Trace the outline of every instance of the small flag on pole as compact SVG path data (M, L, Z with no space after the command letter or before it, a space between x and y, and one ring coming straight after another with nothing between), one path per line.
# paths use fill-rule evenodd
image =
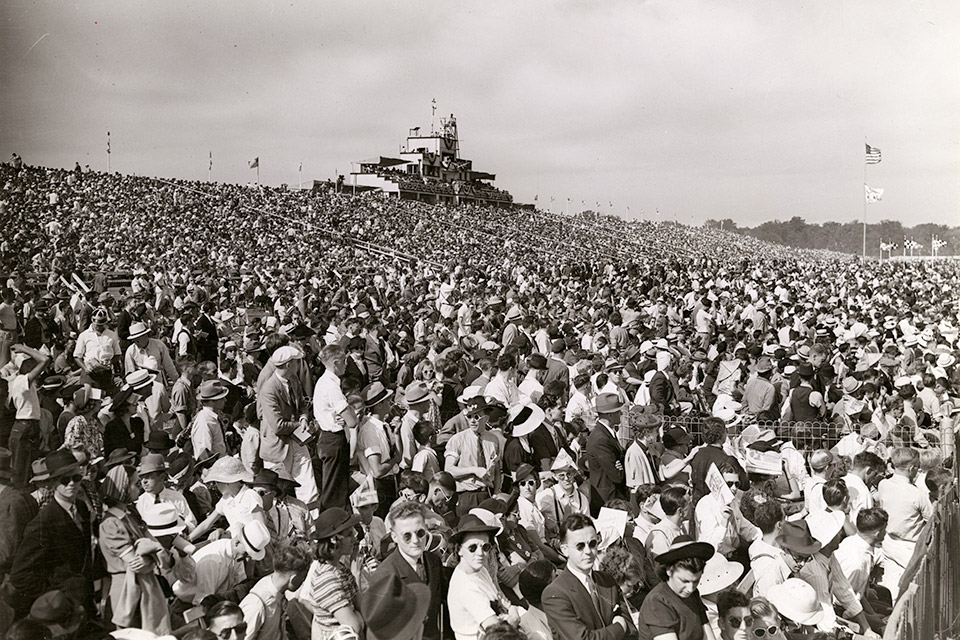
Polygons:
M107 135L107 148L106 150L107 154L111 154L110 141L110 133L108 130Z
M865 144L866 149L865 154L865 160L866 164L877 164L881 162L881 150L878 148L872 147L868 144Z
M865 184L864 186L865 190L865 199L866 203L873 203L881 201L885 189L879 188L872 188Z
M209 170L212 170L212 151L210 151L209 154Z
M252 161L249 162L249 168L253 169L254 168L258 168L259 166L259 157L255 157Z

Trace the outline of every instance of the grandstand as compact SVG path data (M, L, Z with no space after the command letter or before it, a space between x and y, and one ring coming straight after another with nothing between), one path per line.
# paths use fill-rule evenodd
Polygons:
M429 135L420 135L420 127L410 129L405 146L397 158L380 156L360 161L358 170L351 173L353 187L360 190L376 190L404 199L436 204L474 204L484 206L507 206L514 201L509 193L490 184L496 178L495 174L473 170L473 161L460 157L456 117L452 114L447 118L441 118L441 129L435 132L432 127Z

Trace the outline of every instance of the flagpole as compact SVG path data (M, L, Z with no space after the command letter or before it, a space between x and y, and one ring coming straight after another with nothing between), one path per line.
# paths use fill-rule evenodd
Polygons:
M212 181L211 179L212 169L212 151L209 152L208 174L208 183Z
M862 261L865 265L866 257L866 229L867 221L866 223L867 211L867 199L864 193L863 202L863 219L862 242ZM864 160L864 178L863 182L866 187L866 157ZM865 137L865 146L866 144L866 135Z
M259 158L257 164L256 170L257 168L257 180L258 188L260 185L260 173L259 168L260 170Z
M108 130L107 135L107 149L108 169L108 173L112 172L111 171L111 158L110 137L110 133Z

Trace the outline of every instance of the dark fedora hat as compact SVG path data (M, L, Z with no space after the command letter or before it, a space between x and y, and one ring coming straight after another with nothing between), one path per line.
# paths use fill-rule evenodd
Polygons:
M784 522L780 533L777 537L776 541L779 546L787 550L802 554L810 555L819 551L822 547L821 543L812 537L806 522L803 519L798 521L788 521Z
M355 526L360 522L360 515L352 515L338 507L331 507L320 513L315 523L315 528L314 537L318 540L324 540Z
M47 455L44 459L48 476L51 479L80 473L80 467L78 461L69 450L63 449L59 449Z
M430 588L425 584L417 582L405 582L394 572L379 572L374 575L361 597L361 611L367 626L367 637L373 640L412 640L417 637L426 617L430 602Z
M136 458L136 454L122 447L111 450L104 461L104 465L106 469L131 462Z
M709 560L715 552L715 548L709 543L696 541L688 535L679 535L671 544L667 551L655 557L655 560L662 565L669 565L686 558L699 558L705 561Z
M498 527L485 524L478 516L468 513L461 517L457 528L450 537L450 541L454 543L458 543L462 541L465 536L470 533L487 533L493 535L499 531Z
M166 431L160 430L156 431L152 431L144 445L145 448L152 451L166 451L173 448L175 443L171 437Z
M262 469L257 473L255 474L252 481L248 483L251 486L259 486L277 489L279 481L279 476L277 472L269 469Z

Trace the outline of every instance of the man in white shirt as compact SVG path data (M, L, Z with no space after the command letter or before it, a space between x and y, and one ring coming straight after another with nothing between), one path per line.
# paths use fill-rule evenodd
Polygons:
M510 407L518 403L520 398L520 393L515 381L517 363L516 356L512 353L503 353L497 359L497 372L493 379L485 386L484 395L500 402L506 407Z
M346 354L340 345L328 345L320 351L320 359L325 368L324 374L319 378L314 389L313 402L314 415L320 430L317 446L321 465L319 508L321 512L333 506L348 510L350 489L348 485L350 457L349 439L345 430L357 427L357 417L340 388L340 377L346 370Z
M196 550L192 557L196 564L196 574L194 583L176 582L171 589L181 601L197 605L209 594L223 593L235 587L246 578L244 560L248 558L259 561L264 559L267 546L270 542L270 534L265 525L259 520L253 520L244 525L235 537L216 540Z
M119 338L115 332L107 328L108 312L102 308L98 308L91 317L91 326L78 335L73 355L75 359L87 373L99 368L114 369L113 364L119 364L119 359L122 355Z
M864 601L871 574L880 554L880 548L885 537L889 517L886 512L879 508L865 508L860 511L856 522L858 534L842 539L834 555L855 593Z
M217 380L209 380L201 383L198 399L201 407L194 420L191 431L191 438L194 458L198 460L205 459L212 454L222 456L228 455L220 415L223 409L225 399L230 391Z
M807 512L826 510L826 504L823 499L823 487L837 463L835 455L830 451L822 449L813 452L810 456L809 462L812 473L804 482L804 499Z
M934 513L927 489L918 487L913 483L919 469L919 455L917 450L905 447L898 447L891 452L890 461L894 468L894 475L879 482L877 498L889 517L886 536L882 544L884 559L884 574L881 584L889 589L893 598L897 598L900 578L909 562L924 526Z
M259 580L250 590L240 603L244 621L247 625L246 638L250 640L285 640L287 634L284 628L284 611L287 603L286 592L296 592L304 582L312 560L310 550L302 544L280 546L273 557L274 572Z
M886 473L886 465L882 458L872 452L865 451L856 455L853 459L852 468L843 478L847 486L849 495L849 517L852 522L856 522L859 512L863 509L872 508L874 504L874 498L871 492Z
M723 464L719 470L734 496L733 501L725 505L721 504L712 492L704 495L697 503L695 511L697 538L713 545L717 552L727 558L745 542L750 543L762 536L760 530L744 518L740 510L741 493L738 488L739 475L731 466Z

